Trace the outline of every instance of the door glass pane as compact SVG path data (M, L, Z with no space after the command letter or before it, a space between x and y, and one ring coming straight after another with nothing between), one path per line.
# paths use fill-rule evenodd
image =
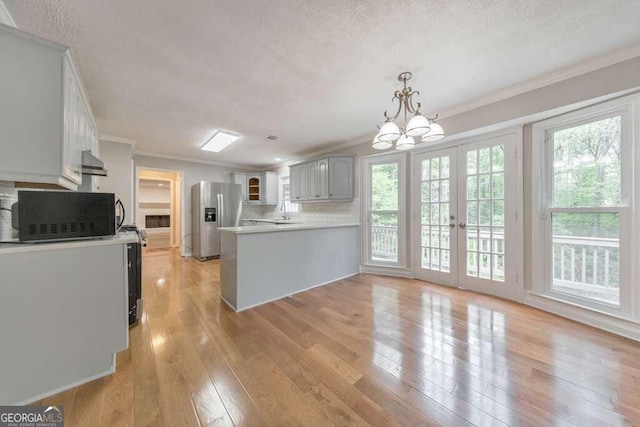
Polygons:
M487 172L491 172L491 148L486 148L478 150L478 169L480 173Z
M421 216L422 226L421 247L421 268L444 272L450 272L450 230L449 226L450 204L450 160L448 156L427 159L422 161L421 181Z
M492 147L492 171L496 172L504 170L504 146L500 145Z
M398 261L398 213L371 213L371 256L373 260L394 262Z
M371 166L371 211L391 210L394 211L398 210L398 163L389 163L387 164L379 164Z
M558 207L595 207L618 206L621 201L621 116L616 116L573 127L552 133L553 167L553 206Z
M492 147L484 148L467 152L467 169L465 183L467 187L465 191L467 216L466 218L467 252L466 260L467 264L466 274L471 277L503 282L505 278L504 264L505 260L504 237L505 214L504 209L504 145L499 145Z
M620 302L620 254L619 250L620 242L620 218L618 213L553 213L551 217L552 221L552 251L553 269L552 290L583 298L595 300L619 306Z

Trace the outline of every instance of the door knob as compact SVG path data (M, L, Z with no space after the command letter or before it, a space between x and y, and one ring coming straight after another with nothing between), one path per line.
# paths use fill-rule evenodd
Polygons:
M450 220L454 220L455 219L455 215L450 215L449 219L450 217Z
M466 226L467 225L463 222L461 222L457 225L459 225L459 227L464 229Z
M451 223L449 224L450 228L454 228L455 227L455 223Z

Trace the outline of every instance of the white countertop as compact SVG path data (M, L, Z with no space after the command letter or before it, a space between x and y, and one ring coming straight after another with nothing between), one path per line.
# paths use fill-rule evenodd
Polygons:
M294 224L301 223L300 221L279 219L242 219L242 221L253 222L269 223L274 224Z
M57 242L31 243L0 243L0 254L29 252L51 250L79 248L88 247L108 245L133 243L138 242L138 235L134 232L121 232L114 236L102 238L81 240L73 240Z
M355 227L361 225L358 223L314 223L310 222L308 223L274 224L270 224L255 226L225 227L219 228L219 231L224 233L239 234L265 233L272 232L294 231L312 229L332 228L345 227Z

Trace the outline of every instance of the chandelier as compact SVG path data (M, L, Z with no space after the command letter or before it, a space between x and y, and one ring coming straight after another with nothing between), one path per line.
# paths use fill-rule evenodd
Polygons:
M380 150L391 148L394 142L396 150L408 150L415 147L415 138L420 137L422 141L429 142L434 142L444 137L444 132L441 126L436 122L438 115L432 118L424 117L420 111L421 103L417 101L414 107L413 98L414 95L419 95L419 91L414 91L411 87L407 87L407 81L412 78L412 72L403 72L398 76L398 80L404 84L403 89L395 92L392 101L398 100L399 104L397 112L393 116L389 116L388 111L384 112L385 122L379 126L379 131L373 141L373 148ZM404 120L401 128L394 122L403 114Z

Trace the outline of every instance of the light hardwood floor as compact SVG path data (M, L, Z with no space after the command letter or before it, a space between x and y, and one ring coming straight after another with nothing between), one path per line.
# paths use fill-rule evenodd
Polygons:
M218 262L182 259L171 251L148 251L143 261L143 282L146 314L141 323L130 330L130 349L118 355L116 373L38 403L65 405L66 425L107 426L152 425L156 426L263 425L446 425L578 425L583 426L640 425L640 344L527 307L480 295L417 281L363 274L237 314L219 301Z

